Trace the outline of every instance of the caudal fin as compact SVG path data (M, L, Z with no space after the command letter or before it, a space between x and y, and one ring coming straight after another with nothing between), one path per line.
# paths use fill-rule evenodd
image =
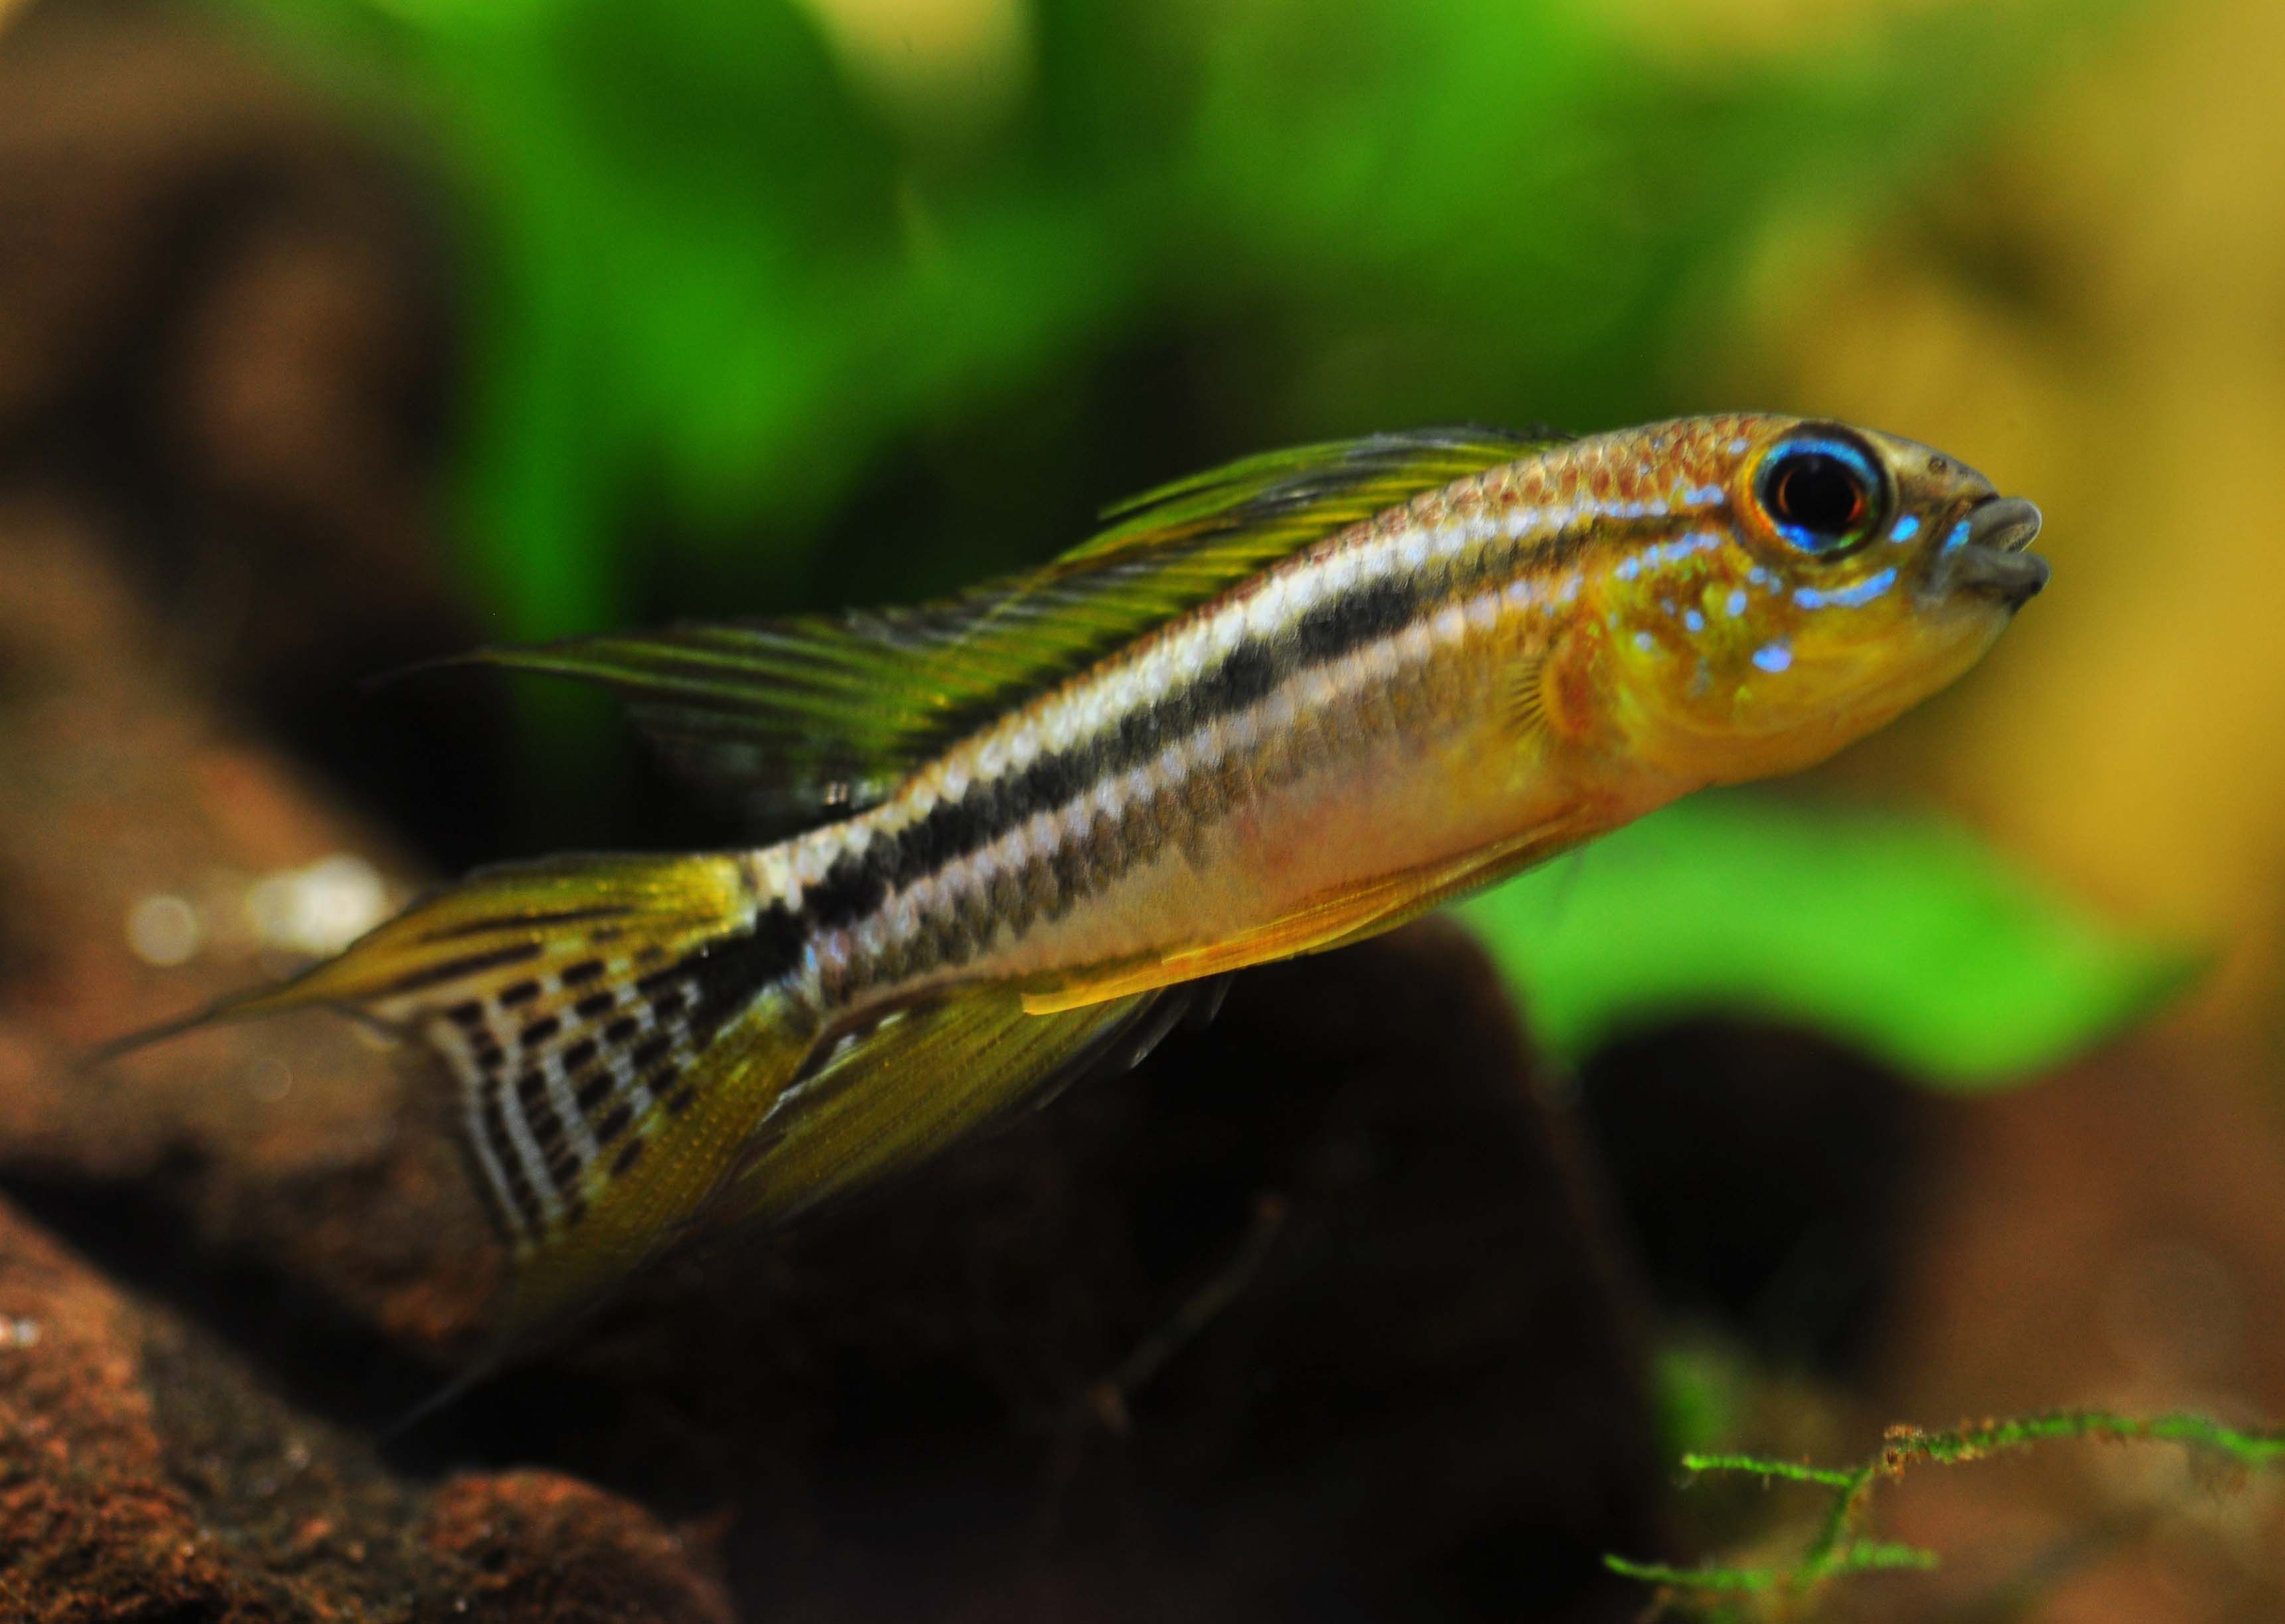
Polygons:
M799 952L799 935L786 910L753 884L748 866L735 856L568 858L482 872L387 922L335 958L285 984L228 999L192 1018L123 1040L114 1052L205 1024L327 1005L358 1013L426 1044L444 1057L456 1080L466 1149L514 1251L516 1270L500 1330L502 1351L579 1312L695 1225L749 1135L805 1057L813 1034L773 986Z

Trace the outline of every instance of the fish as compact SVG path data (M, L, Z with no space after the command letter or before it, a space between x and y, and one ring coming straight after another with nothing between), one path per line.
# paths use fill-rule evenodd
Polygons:
M575 1320L650 1263L695 1239L797 1215L911 1166L1075 1079L1132 1063L1243 968L1357 942L1566 851L1693 790L1808 767L1955 680L2046 582L2038 509L1928 446L1833 421L1740 412L1579 436L1468 427L1382 435L1259 456L1166 486L1107 512L1103 531L1048 564L923 607L718 624L475 651L471 663L583 679L615 691L671 767L731 804L751 843L688 854L568 856L482 870L408 908L327 961L127 1041L320 1005L345 1010L435 1050L452 1077L466 1152L515 1262L499 1319L504 1348Z

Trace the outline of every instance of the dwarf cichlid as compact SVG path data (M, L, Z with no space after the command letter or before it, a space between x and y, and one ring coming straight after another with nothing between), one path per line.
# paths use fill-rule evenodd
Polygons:
M517 1258L507 1335L561 1321L679 1239L798 1210L925 1157L1017 1102L1141 1055L1225 971L1359 940L1592 838L1699 787L1791 771L1819 760L1959 677L2046 581L2036 509L1926 446L1833 423L1735 414L1575 438L1471 428L1386 435L1260 457L1177 483L1114 511L1112 528L1047 566L920 609L675 628L471 656L609 685L673 764L789 834L750 849L675 856L575 857L476 873L287 984L232 999L189 1022L339 1005L426 1042L452 1070L468 1152Z

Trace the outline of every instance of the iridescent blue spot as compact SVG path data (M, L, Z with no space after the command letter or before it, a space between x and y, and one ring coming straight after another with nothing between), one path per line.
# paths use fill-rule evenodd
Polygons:
M1685 625L1691 632L1699 632L1704 631L1706 623L1703 616L1696 608L1686 611L1684 617Z
M1637 556L1630 554L1620 562L1615 572L1619 580L1630 582L1636 579L1640 571L1640 561Z
M1920 519L1916 515L1907 514L1898 519L1891 530L1890 540L1895 543L1902 544L1909 541L1916 536L1920 527Z
M1635 644L1639 650L1645 653L1651 652L1654 647L1654 639L1648 631L1637 631L1634 637Z
M1729 617L1736 618L1744 615L1747 607L1747 595L1743 588L1733 588L1725 601L1724 611Z
M1857 607L1871 601L1892 587L1896 578L1896 571L1889 567L1849 587L1826 592L1806 586L1796 588L1794 595L1797 603L1805 608L1816 608L1832 605Z
M1790 646L1781 641L1764 645L1752 655L1752 663L1763 671L1776 673L1786 671L1792 663Z

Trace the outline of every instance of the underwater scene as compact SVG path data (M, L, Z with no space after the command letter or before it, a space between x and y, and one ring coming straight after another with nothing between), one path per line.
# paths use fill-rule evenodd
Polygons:
M0 1621L99 1621L1637 1620L2244 1624L2285 1618L2285 551L2269 485L2285 420L2285 12L2258 4L1929 0L0 0Z

